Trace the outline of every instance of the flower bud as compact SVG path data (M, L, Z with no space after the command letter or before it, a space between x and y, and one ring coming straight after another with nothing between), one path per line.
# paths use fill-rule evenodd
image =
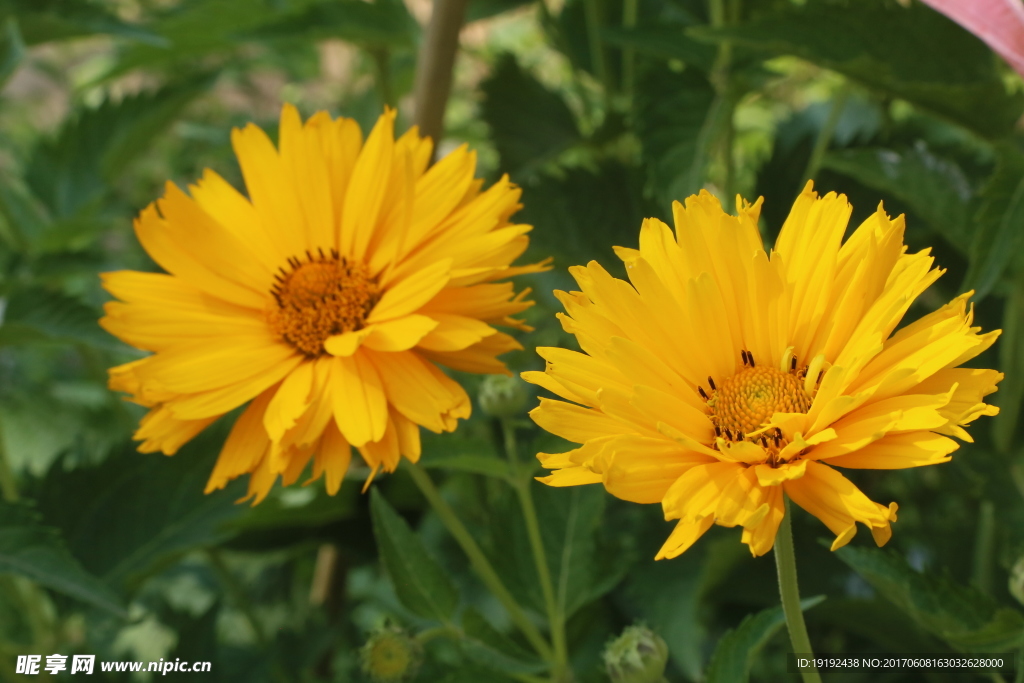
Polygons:
M607 645L603 655L607 672L613 683L663 683L668 657L668 646L662 638L645 626L641 625L634 625L626 628L621 635Z
M1012 596L1019 602L1024 604L1024 557L1020 557L1013 566L1010 572L1008 589Z
M422 648L418 641L406 634L404 630L396 626L386 625L372 633L360 652L363 670L374 683L400 683L414 678L421 662Z
M516 377L497 375L490 375L483 380L478 396L479 403L483 411L491 417L505 418L513 416L523 410L528 397L524 383Z

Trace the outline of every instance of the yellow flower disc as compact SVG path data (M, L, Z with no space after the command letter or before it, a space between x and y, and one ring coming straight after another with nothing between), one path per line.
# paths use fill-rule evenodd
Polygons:
M327 354L323 343L332 336L361 329L377 300L378 288L364 264L351 264L335 255L310 257L305 263L295 259L289 262L290 272L282 268L271 291L276 304L268 313L268 321L272 330L284 340L309 357L313 358Z
M580 446L562 454L538 454L542 464L553 472L541 480L555 487L600 483L614 496L640 503L660 503L666 519L678 522L656 557L676 557L714 525L743 527L742 539L756 557L771 550L788 499L817 517L836 535L833 550L851 541L859 523L868 527L879 546L888 541L898 506L873 503L839 469L897 469L944 463L959 446L950 436L970 441L965 427L978 417L999 412L984 401L1003 376L995 370L959 367L989 348L999 334L974 327L969 292L911 324L900 324L911 303L941 275L928 250L909 254L903 242L904 217L892 219L880 208L843 240L852 209L844 196L817 197L810 182L795 203L772 250L765 250L758 226L761 203L738 202L736 216L726 214L718 200L705 191L673 206L675 230L657 219L645 220L637 249L616 247L630 281L615 279L596 262L569 269L581 291L555 293L565 308L562 327L576 337L583 352L539 347L547 369L522 375L561 399L544 399L530 415L541 427Z
M530 329L514 316L531 305L508 279L547 268L547 264L511 265L527 248L529 227L509 221L519 207L520 190L504 177L485 190L475 175L476 155L463 145L432 165L433 145L413 128L396 139L393 110L386 110L365 140L356 122L319 112L303 122L294 106L283 106L277 146L254 124L232 132L232 143L247 187L244 195L210 169L187 192L168 182L164 196L140 212L134 227L142 246L165 273L122 271L103 274L104 286L114 295L100 324L120 339L152 355L110 370L110 386L150 409L135 434L140 451L171 454L220 417L243 406L205 488L209 492L242 475L249 475L249 498L261 502L278 479L287 486L308 472L308 481L324 478L329 493L338 491L355 447L372 472L395 470L401 458L419 459L421 426L435 432L451 431L470 414L470 397L439 366L467 372L509 374L498 355L521 346L499 327Z
M786 373L774 368L762 366L746 369L725 380L715 392L714 398L707 403L711 408L712 420L722 431L737 435L742 441L743 435L756 431L776 413L806 413L810 406L810 398L804 390L802 381L792 373Z

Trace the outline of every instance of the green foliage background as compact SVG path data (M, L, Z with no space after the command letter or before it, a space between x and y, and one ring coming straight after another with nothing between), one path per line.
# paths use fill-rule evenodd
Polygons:
M0 487L0 680L23 680L13 669L17 654L92 653L105 660L211 660L216 681L362 681L358 651L370 631L387 622L421 635L426 655L416 680L460 683L553 680L404 471L376 481L372 495L359 494L366 471L355 467L335 499L317 487L278 489L257 509L235 504L244 483L205 497L201 492L230 420L217 424L172 458L136 453L129 437L141 413L106 390L106 368L139 356L96 326L104 299L96 273L123 268L156 269L131 235L131 218L171 180L185 186L208 166L243 186L229 146L229 129L251 120L274 132L281 100L357 118L366 130L387 102L399 106L401 127L408 126L411 88L424 2L341 0L0 0ZM1024 136L1024 84L978 39L918 2L818 0L471 0L441 152L464 140L479 150L483 175L507 173L524 188L522 221L535 225L530 256L555 256L555 270L530 278L538 303L527 315L537 331L519 336L527 348L506 358L515 371L541 368L535 345L573 345L557 324L552 288L572 288L565 267L595 259L616 270L611 245L634 246L643 216L670 217L670 203L705 186L722 198L765 196L763 234L770 245L805 177L851 197L855 225L883 200L890 214L907 213L909 248L931 246L947 273L907 314L911 320L974 287L977 323L1005 334L977 365L1003 369L999 418L980 420L952 463L922 470L854 473L856 482L875 500L900 502L900 517L887 550L876 550L864 533L840 553L829 553L822 524L799 511L794 518L798 563L813 645L824 653L1018 653L1024 645L1024 460L1017 442L1024 381ZM595 487L553 490L532 482L535 452L566 446L518 416L519 463L505 460L499 424L478 410L454 435L425 438L424 464L529 619L545 630L547 616L516 494L530 486L567 631L573 681L606 681L600 654L605 642L635 620L649 624L671 648L668 681L787 681L785 636L771 557L751 559L736 530L716 528L680 559L655 563L652 558L669 530L657 506L626 505ZM849 672L826 681L961 681L970 673ZM472 395L481 380L460 375Z

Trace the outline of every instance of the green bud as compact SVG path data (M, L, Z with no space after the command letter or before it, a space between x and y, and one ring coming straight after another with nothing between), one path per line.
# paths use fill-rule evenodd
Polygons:
M489 375L483 381L479 392L478 399L481 407L486 414L492 417L505 418L514 416L523 410L528 397L524 382L517 377L498 375Z
M403 629L392 625L385 625L372 633L360 652L363 671L376 683L399 683L413 679L418 671L422 656L422 646L415 639L408 636Z
M668 647L662 638L645 626L641 625L634 625L626 628L621 635L607 645L603 655L607 672L613 683L659 683L663 681L668 658Z
M1010 572L1008 589L1012 596L1019 602L1024 604L1024 557L1020 557L1015 563Z

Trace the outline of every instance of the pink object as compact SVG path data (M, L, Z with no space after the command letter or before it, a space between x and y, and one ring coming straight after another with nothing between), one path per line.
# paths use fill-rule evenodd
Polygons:
M949 17L980 38L1002 57L1019 73L1024 75L1024 4L1019 0L921 0L926 4Z

